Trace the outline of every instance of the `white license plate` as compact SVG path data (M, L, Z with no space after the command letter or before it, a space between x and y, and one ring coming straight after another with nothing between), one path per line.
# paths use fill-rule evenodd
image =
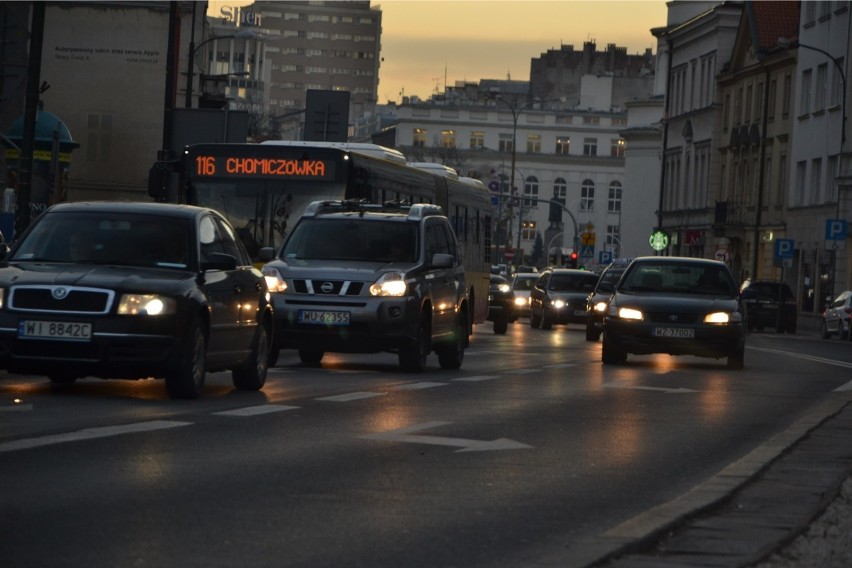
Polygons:
M31 338L67 340L78 341L89 341L91 338L92 328L92 324L88 323L55 322L47 321L39 321L23 320L19 322L18 331L18 336L22 338Z
M687 338L694 338L695 334L693 328L680 328L658 327L653 329L653 335L656 337Z
M299 310L297 318L298 323L306 324L327 325L348 326L350 323L350 312L332 311Z

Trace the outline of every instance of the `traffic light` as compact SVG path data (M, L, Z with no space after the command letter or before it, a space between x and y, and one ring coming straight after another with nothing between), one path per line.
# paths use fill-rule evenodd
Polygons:
M578 254L576 251L572 251L569 256L566 262L566 266L569 268L577 268L578 264Z

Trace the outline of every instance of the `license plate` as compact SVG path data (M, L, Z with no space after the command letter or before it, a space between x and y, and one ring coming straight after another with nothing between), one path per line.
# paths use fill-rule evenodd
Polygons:
M52 339L78 341L89 341L91 338L92 324L88 323L55 322L47 321L35 321L25 320L19 322L18 331L18 336L22 338Z
M350 312L332 311L299 310L297 319L298 323L307 324L346 326L350 324Z
M656 337L687 338L694 338L695 334L693 328L680 328L658 327L653 329L653 335Z
M585 309L581 310L575 310L574 313L575 316L585 316L587 312L586 311Z

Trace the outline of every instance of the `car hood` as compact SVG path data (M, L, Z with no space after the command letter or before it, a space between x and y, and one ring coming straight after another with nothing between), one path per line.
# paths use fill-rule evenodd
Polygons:
M716 311L737 311L739 301L735 298L723 298L711 296L681 295L665 295L650 293L639 294L633 293L615 292L614 301L618 306L641 307L643 310L668 313L672 312L705 313Z
M590 293L581 291L558 291L548 290L547 293L549 297L553 299L572 300L586 300Z
M181 270L150 268L134 266L51 263L15 263L0 267L0 286L29 285L50 285L81 286L112 289L135 289L146 288L154 291L160 286L174 287L174 283L178 281L192 279L196 273Z
M356 261L347 260L343 261L327 260L288 260L287 262L279 261L270 262L269 265L278 269L285 278L308 279L314 280L327 278L349 280L357 279L364 280L374 280L382 274L391 270L397 270L406 273L418 265L411 263L395 263Z

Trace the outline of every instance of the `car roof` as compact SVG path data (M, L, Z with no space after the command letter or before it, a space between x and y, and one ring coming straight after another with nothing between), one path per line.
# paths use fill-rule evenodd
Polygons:
M132 213L147 214L187 218L193 218L208 212L218 213L214 210L207 208L189 205L154 202L108 201L84 201L82 202L65 202L53 205L47 210L53 212L63 212Z
M643 263L666 264L689 264L706 265L723 266L727 267L726 263L712 259L677 256L645 256L634 258L631 264Z

